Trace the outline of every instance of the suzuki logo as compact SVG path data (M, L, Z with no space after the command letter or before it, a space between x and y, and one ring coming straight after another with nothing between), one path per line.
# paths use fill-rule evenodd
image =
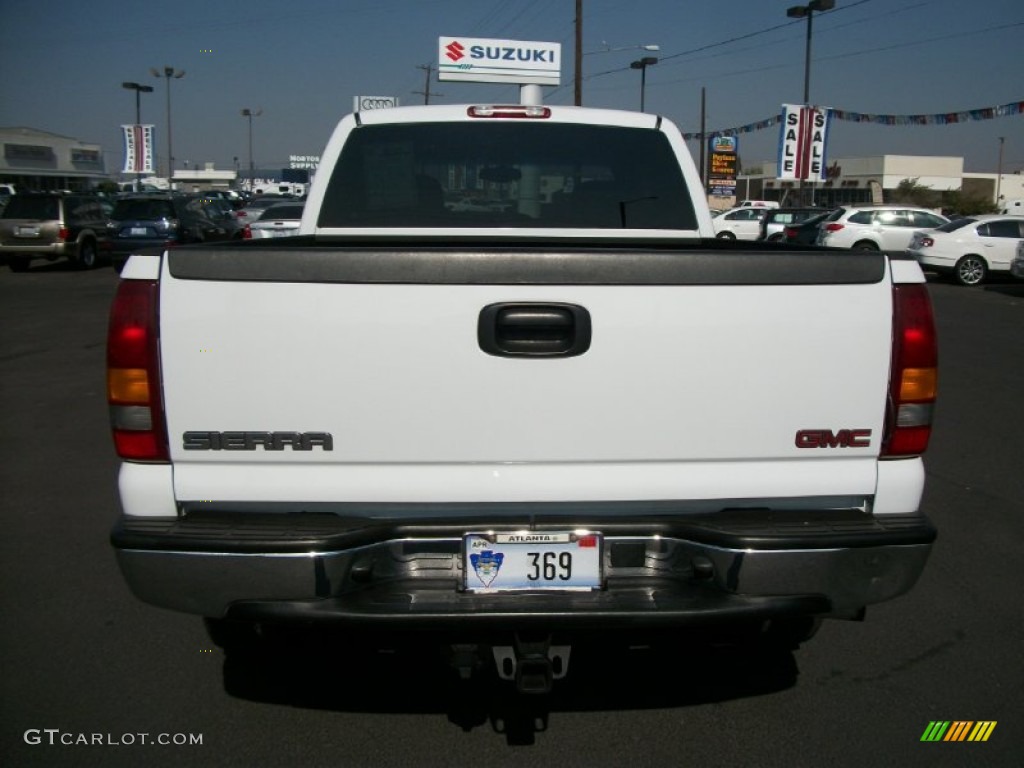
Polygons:
M455 62L457 62L464 57L464 46L456 41L454 41L445 47L448 52L446 57Z

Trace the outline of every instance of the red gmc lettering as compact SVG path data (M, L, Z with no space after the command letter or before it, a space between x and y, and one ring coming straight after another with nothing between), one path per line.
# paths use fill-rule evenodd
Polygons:
M795 445L799 448L861 448L870 447L870 438L872 433L871 429L842 429L835 433L831 430L809 429L796 432Z

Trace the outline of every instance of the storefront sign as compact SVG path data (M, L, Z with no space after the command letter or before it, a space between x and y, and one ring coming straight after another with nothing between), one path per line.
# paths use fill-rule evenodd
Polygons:
M320 160L320 156L304 155L289 155L289 167L292 169L298 169L317 170Z
M440 80L545 85L556 86L560 84L561 44L557 43L453 37L439 37L438 76Z

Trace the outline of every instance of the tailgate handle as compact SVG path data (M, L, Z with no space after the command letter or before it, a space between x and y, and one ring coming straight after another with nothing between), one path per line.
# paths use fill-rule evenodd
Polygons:
M491 355L506 357L569 357L582 354L588 350L591 342L591 322L589 312L581 306L562 303L513 303L490 304L480 312L478 324L478 341L482 350Z

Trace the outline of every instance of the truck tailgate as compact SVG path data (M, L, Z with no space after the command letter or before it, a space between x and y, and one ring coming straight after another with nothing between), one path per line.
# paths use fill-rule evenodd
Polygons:
M160 297L162 381L178 501L346 502L682 499L689 500L847 497L866 500L874 493L888 382L892 297L884 255L636 249L610 250L465 249L455 253L276 245L267 248L179 249L163 260ZM497 356L483 350L479 336L482 310L503 303L581 308L591 321L591 342L586 352L572 356ZM304 447L288 436L276 445L266 433L330 435ZM206 434L190 444L185 433Z

